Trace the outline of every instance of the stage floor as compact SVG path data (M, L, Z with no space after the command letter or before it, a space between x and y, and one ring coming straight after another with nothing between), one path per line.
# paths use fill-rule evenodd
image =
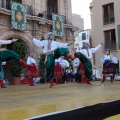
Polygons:
M115 100L120 99L120 81L115 81L112 85L109 80L103 84L100 83L100 81L96 81L98 82L93 82L93 85L82 84L78 83L69 83L60 85L56 85L52 88L53 89L49 88L49 84L38 84L35 86L21 85L16 86L12 85L10 87L9 85L7 89L0 89L0 120L21 120L36 116L58 111L63 111L73 109L80 107L87 106L99 103Z

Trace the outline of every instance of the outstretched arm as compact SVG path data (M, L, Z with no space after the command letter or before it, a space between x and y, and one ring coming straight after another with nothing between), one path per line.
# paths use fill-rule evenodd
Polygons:
M100 44L94 48L90 48L92 49L92 53L94 53L102 47L102 45Z
M39 47L43 47L44 45L44 40L42 41L38 40L34 38L32 40L35 45Z
M63 43L57 42L58 44L58 48L65 47L63 48L68 48L69 44L70 45L74 43Z
M39 47L43 47L44 45L44 40L42 41L38 40L34 38L33 37L30 33L29 37L33 40L32 41L35 45Z
M19 39L14 38L11 40L0 40L0 44L12 44L10 43L15 42Z

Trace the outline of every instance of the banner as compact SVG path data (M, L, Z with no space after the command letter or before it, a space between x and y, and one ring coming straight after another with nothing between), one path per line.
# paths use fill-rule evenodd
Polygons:
M26 5L24 5L19 3L13 2L11 2L11 26L13 29L26 30Z
M64 19L63 18L64 16L56 14L52 14L53 26L53 32L55 36L63 36L64 34L64 24L63 23Z

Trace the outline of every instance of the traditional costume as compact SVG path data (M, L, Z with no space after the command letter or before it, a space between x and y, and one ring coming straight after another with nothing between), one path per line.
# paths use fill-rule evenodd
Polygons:
M62 78L63 78L63 83L65 83L66 79L66 70L70 65L68 61L63 58L63 56L61 56L60 59L60 64L62 67L63 72L64 74Z
M78 73L78 68L80 64L80 62L79 58L75 57L75 59L73 61L73 68L74 66L73 70L74 72L73 73L75 77L75 81L78 82L82 81L81 80L81 77Z
M117 58L112 55L111 55L109 50L106 51L109 51L109 54L103 56L103 59L102 57L101 61L103 64L103 73L102 71L103 75L103 77L102 84L109 76L111 80L111 83L113 83L113 82L115 71L114 67L116 67L113 65L118 63L118 62Z
M12 59L15 61L13 62L18 62L24 67L30 66L28 65L21 59L20 60L20 56L16 53L14 51L8 50L2 50L4 51L0 51L0 72L2 70L1 63L5 61L7 61ZM0 40L0 44L8 44L12 43L12 40ZM6 88L4 84L3 80L0 79L1 87L2 88Z
M79 58L81 62L78 69L78 75L79 73L82 77L82 83L92 84L90 82L90 80L92 76L92 66L91 61L93 56L93 52L94 53L99 49L101 48L101 44L100 43L97 47L93 48L89 48L89 47L85 49L79 50L81 51L76 51L78 54ZM84 47L86 45L90 46L91 45L87 42L84 42Z
M71 59L73 59L71 55L69 54L68 45L67 43L60 43L56 41L52 40L49 39L50 36L55 34L51 33L53 32L49 32L48 34L47 32L47 36L46 34L48 40L46 40L40 41L34 38L33 39L33 43L38 46L40 47L44 47L43 49L43 53L47 54L46 55L46 61L45 59L46 65L46 73L47 71L46 78L49 82L50 81L51 84L50 85L51 88L54 84L53 81L52 77L53 78L54 73L54 69L55 59L59 58L61 55L65 56Z
M56 84L59 84L58 80L59 82L60 80L60 84L62 84L62 79L63 73L62 66L60 64L60 58L56 59L55 59L54 72L54 77L56 80Z
M28 67L27 68L26 73L26 77L28 77L29 83L30 86L34 86L33 82L33 78L41 77L40 76L40 75L36 67L37 63L36 65L36 61L33 57L29 56L27 59L27 64L32 65Z
M74 77L73 72L73 70L69 67L66 71L66 79L67 77L66 82L73 82Z

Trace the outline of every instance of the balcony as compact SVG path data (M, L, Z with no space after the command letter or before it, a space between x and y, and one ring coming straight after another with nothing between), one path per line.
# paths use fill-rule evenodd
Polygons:
M51 14L46 11L44 11L43 14L43 18L50 20L52 20L52 12ZM66 18L66 16L63 17L64 20L63 21L65 25L67 23ZM56 12L55 14L57 14Z
M6 4L6 0L0 0L0 8L3 8L7 10L11 10L11 8L10 4ZM33 15L33 11L32 6L26 5L27 9L27 15L31 15L32 16Z
M103 19L104 25L114 23L115 22L115 18L113 17L104 17Z

